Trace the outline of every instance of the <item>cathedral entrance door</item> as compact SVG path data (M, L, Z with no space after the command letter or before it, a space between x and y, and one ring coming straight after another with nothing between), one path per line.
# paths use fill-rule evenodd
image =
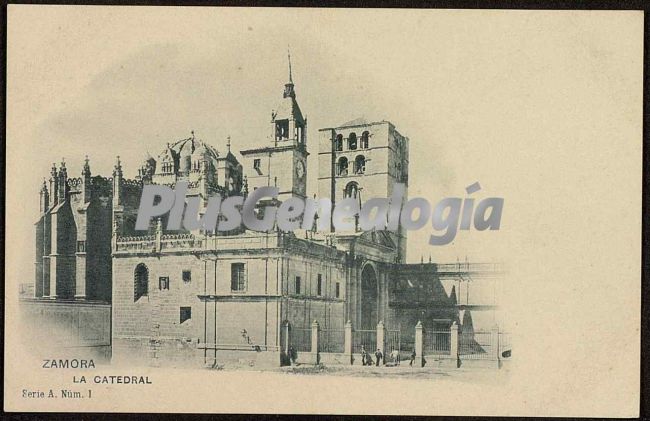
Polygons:
M378 305L377 276L374 268L370 265L366 265L362 271L361 280L362 291L361 292L361 329L366 330L371 330L376 329L378 321Z

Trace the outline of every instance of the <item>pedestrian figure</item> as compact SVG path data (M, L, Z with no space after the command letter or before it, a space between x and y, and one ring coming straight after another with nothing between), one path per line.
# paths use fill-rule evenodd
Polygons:
M416 353L414 348L411 354L411 357L409 365L412 366L414 361L415 361Z
M362 365L364 366L368 365L368 356L367 351L366 351L364 346L362 344L361 348L362 360Z
M379 366L383 357L383 355L379 348L375 353L376 361L376 366Z
M291 363L295 365L297 357L297 354L294 348L290 346L289 351L289 355L291 362Z
M394 364L396 365L400 365L400 354L398 350L392 350L390 354L391 359Z

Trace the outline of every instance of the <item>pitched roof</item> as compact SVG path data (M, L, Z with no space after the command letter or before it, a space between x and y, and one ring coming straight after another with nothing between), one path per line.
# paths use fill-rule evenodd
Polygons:
M275 119L279 120L290 119L288 120L294 119L301 122L304 122L304 118L296 100L294 97L289 96L284 98L283 98L275 114Z
M357 118L342 124L340 127L352 126L365 125L369 124L367 120L363 117L359 117Z

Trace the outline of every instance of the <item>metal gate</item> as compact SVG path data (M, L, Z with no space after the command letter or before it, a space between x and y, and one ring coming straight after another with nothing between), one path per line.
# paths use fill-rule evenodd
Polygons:
M449 330L425 330L423 333L423 353L426 355L449 355L451 347L451 334Z
M345 329L325 329L319 331L319 352L332 353L344 353L344 345Z
M384 351L387 357L390 353L394 351L401 352L401 334L400 330L385 330L385 342Z
M353 353L360 354L362 346L368 353L373 354L377 347L376 330L353 330Z
M300 328L292 326L290 332L290 345L295 351L302 352L311 352L311 340L312 328Z

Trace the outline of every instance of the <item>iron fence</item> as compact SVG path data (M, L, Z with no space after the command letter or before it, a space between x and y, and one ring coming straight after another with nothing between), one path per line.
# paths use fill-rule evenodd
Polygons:
M319 332L319 351L327 353L343 353L344 351L345 329L324 329Z
M449 355L451 348L451 334L449 330L425 330L423 333L423 353L426 355Z
M352 349L353 353L361 353L362 345L368 353L373 354L377 347L376 334L376 330L355 330L352 332L353 340L353 347Z
M400 330L385 330L385 342L384 346L385 354L388 355L393 351L401 351L401 334Z
M466 332L459 334L459 356L463 359L492 359L496 357L493 350L499 345L493 342L497 340L497 335L493 335L491 331L476 331L474 332Z
M291 327L290 335L291 335L290 341L290 345L295 351L302 352L311 352L311 328L305 328Z

